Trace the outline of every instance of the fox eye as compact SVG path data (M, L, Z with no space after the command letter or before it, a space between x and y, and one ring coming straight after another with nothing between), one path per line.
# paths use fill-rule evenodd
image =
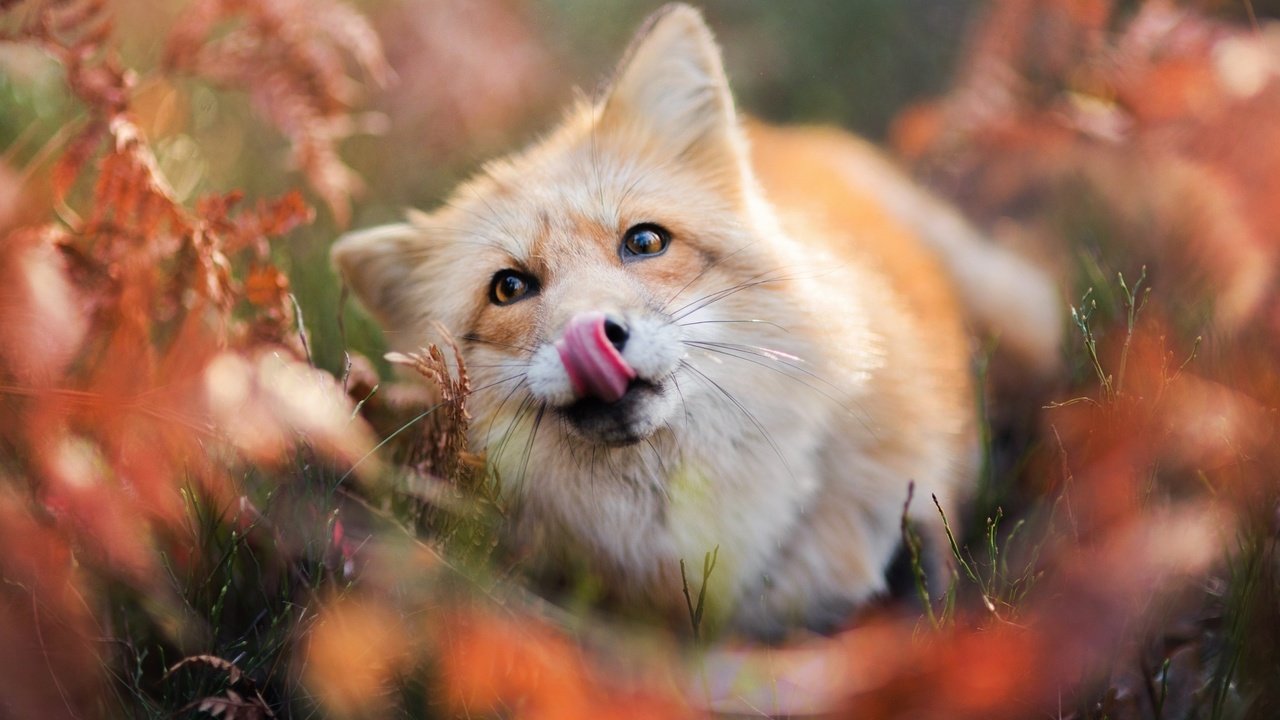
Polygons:
M509 305L533 294L537 289L537 283L535 279L528 275L512 269L504 269L494 274L490 287L490 301L496 305Z
M647 257L662 254L667 248L671 239L669 231L658 225L650 223L644 223L632 227L624 234L622 253L624 259L630 257Z

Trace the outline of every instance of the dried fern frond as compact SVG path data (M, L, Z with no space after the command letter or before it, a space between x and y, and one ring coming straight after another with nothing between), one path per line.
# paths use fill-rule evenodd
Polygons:
M244 89L257 109L290 141L292 162L327 205L340 225L348 223L351 196L362 188L359 178L339 157L336 146L345 138L368 127L349 114L359 95L360 84L347 72L348 58L379 86L388 82L392 74L374 30L361 14L338 0L200 0L193 4L170 35L165 58L166 67L202 76L223 87ZM212 37L227 22L234 25L225 35Z
M231 684L238 684L245 676L238 666L232 662L213 655L202 654L186 657L168 668L164 676L166 680L178 670L189 665L205 665L224 672Z
M162 677L166 681L180 669L195 665L202 665L224 672L230 685L239 686L245 695L229 687L222 695L205 697L188 704L182 711L194 710L230 720L241 718L248 720L262 720L276 717L253 682L235 663L214 655L202 654L187 657L171 666Z
M191 703L182 709L182 712L193 710L206 713L213 717L228 720L263 720L276 717L264 700L261 696L245 698L233 690L228 689L223 695L206 697Z
M470 460L467 448L467 432L471 418L466 406L467 399L471 392L471 381L460 351L455 341L442 327L438 329L451 353L455 371L451 370L449 360L440 346L433 344L414 353L388 353L386 359L393 364L411 368L435 387L439 394L438 404L431 408L419 441L411 454L410 463L421 472L456 482L463 481L463 476L475 463Z
M298 193L244 207L242 193L230 192L185 205L162 172L152 145L132 111L134 80L110 44L112 3L102 0L31 0L18 4L0 1L0 41L42 49L63 68L67 92L88 118L60 134L19 174L0 170L0 538L23 551L0 560L0 574L11 581L12 601L0 610L0 666L15 668L32 655L46 657L35 674L0 673L0 705L22 717L99 716L103 711L110 643L120 628L98 616L109 612L100 590L120 582L148 599L140 609L166 641L187 648L194 624L179 595L181 566L200 563L201 541L193 539L194 514L209 508L212 522L234 522L234 507L244 508L247 463L275 469L307 445L329 461L368 469L373 442L332 377L302 362L287 277L271 264L269 240L311 220L313 213ZM213 656L196 656L177 666L199 662L226 672L234 689L195 701L184 709L220 717L269 718L275 714L237 668ZM52 206L18 183L45 172L49 159L70 138L49 169ZM245 280L236 277L232 266L252 268Z
M62 203L77 179L89 172L92 161L107 146L98 163L89 209L82 220L68 207L71 228L55 230L77 280L100 319L110 317L132 322L137 337L146 337L143 326L155 318L178 318L186 311L196 311L191 294L219 312L226 326L232 325L231 311L245 293L231 278L229 256L251 248L262 263L268 260L267 237L283 235L314 216L296 192L272 202L261 202L253 212L231 213L240 196L239 192L200 201L193 212L182 205L160 170L151 146L128 112L133 75L106 44L113 24L105 0L48 0L31 6L28 20L3 39L37 45L64 65L68 86L90 113L89 123L73 138L52 169L54 198ZM252 335L290 344L293 316L281 274L267 326L260 319Z
M223 506L239 494L226 468L219 467L209 443L220 440L222 449L238 449L215 419L201 381L214 361L237 348L262 355L297 345L287 279L270 265L267 240L311 219L311 211L296 193L237 213L238 192L199 202L194 210L181 204L160 169L150 143L129 114L133 78L108 44L111 20L105 0L47 0L24 5L5 17L3 40L42 48L64 67L67 86L87 111L90 119L53 167L53 194L58 203L68 203L68 189L84 178L93 191L77 207L63 206L58 223L0 229L0 336L6 348L0 355L0 447L19 459L31 503L54 519L59 532L74 540L78 556L151 592L159 585L154 546L159 535L180 524L184 512L180 489L194 484ZM300 421L335 418L318 449L344 459L365 455L370 443L358 432L350 433L349 406L329 414L296 412L286 401L267 419L286 441L277 447L285 455L296 446ZM250 253L259 274L243 286L232 275L232 256ZM260 312L239 313L246 304Z

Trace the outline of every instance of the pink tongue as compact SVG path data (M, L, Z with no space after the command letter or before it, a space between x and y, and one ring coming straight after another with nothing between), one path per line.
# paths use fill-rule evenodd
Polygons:
M599 311L575 315L565 328L562 338L555 344L573 387L574 392L578 397L591 396L606 402L615 402L625 394L630 381L636 377L636 373L628 364L606 336L605 327L605 315Z

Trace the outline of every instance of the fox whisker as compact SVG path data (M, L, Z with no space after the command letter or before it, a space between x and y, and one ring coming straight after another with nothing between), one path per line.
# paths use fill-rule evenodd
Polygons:
M708 272L722 263L745 251L745 250L755 243L747 243L736 250L720 257L703 269L672 295L659 309L660 312L665 310L677 298L704 276Z
M713 379L686 361L681 361L681 366L692 372L697 377L707 383L721 394L747 418L767 442L787 470L788 474L794 477L794 473L773 437L761 422L731 393Z
M436 225L432 224L431 228L455 235L451 240L456 243L488 248L506 252L507 248L498 240L482 232L476 230L453 226ZM479 239L479 241L470 241L460 240L457 236L471 236ZM449 207L453 207L463 212L469 212L453 204L446 203Z
M675 324L681 327L688 327L706 324L754 324L771 326L785 333L791 333L789 329L775 322L759 319L715 319L713 320L700 320Z
M496 232L511 237L509 232L494 219L469 208L454 200L447 200L442 203L443 207L462 213L477 220ZM464 233L479 237L490 242L493 248L506 250L499 241L484 234L476 231L464 231ZM451 231L459 230L456 228L441 228Z
M690 419L686 400L679 383L678 378L676 373L671 373L670 378L673 386L676 391L681 403L681 406L684 418L684 422L686 429L689 425ZM674 432L673 430L673 436L677 437Z
M671 313L673 322L678 322L688 316L737 293L764 285L806 278L806 275L785 275L777 277L767 277L770 273L781 272L787 268L778 268L757 274L738 284L721 289L703 296L687 303Z
M486 437L491 437L493 432L494 426L497 420L501 415L503 409L515 393L528 383L527 376L522 381L513 387L511 389L499 404L493 413L485 433ZM530 396L526 396L526 400Z
M545 416L547 408L547 404L544 401L537 404L537 409L530 434L525 446L520 468L518 484L522 487L525 481L528 468L538 431Z
M472 214L478 218L489 221L489 225L512 241L513 248L519 249L521 254L528 255L530 251L527 242L521 242L516 233L506 224L504 217L492 204L488 198L473 186L471 190L473 195L481 201L492 216L492 218L487 218L477 213Z
M789 352L761 346L720 341L698 340L689 340L688 343L700 343L706 345L743 351L774 359L790 361L797 364L792 366L801 369L798 364L805 364L806 360Z
M838 398L809 382L780 368L767 364L765 360L771 361L795 370L838 392L840 388L828 380L802 367L782 360L779 356L792 358L803 363L803 359L773 351L755 352L750 349L754 346L741 346L725 343L711 343L700 341L681 341L685 344L707 352L748 362L777 373L812 390L833 403L843 411L858 418L861 423L870 430L865 419L866 412L859 407L859 413L846 405Z
M757 273L734 286L719 288L719 290L708 292L707 295L696 297L667 314L677 321L689 314L685 311L691 306L698 305L699 302L723 295L723 293L733 293L750 287L754 287L761 282L763 277L763 282L776 282L786 278L778 278L778 281L774 281L774 279L768 279L768 274L780 272L786 268L775 268L771 270L766 270L762 273ZM690 282L691 284L710 268L707 268ZM694 309L689 312L694 314L697 309ZM746 248L738 250L740 252ZM676 293L677 297L681 293ZM666 309L665 305L662 309Z
M532 355L537 350L522 345L503 343L479 337L474 333L468 333L460 336L459 339L465 342L478 343L490 345L498 347L523 351Z
M525 395L513 414L511 419L501 436L498 446L492 457L497 460L503 457L519 422L523 419L525 413L535 402L534 398L530 395ZM500 413L500 408L499 413L495 413L495 419Z
M479 369L526 369L530 367L530 363L475 363L469 362L465 364L468 370Z
M615 201L614 212L615 217L619 217L622 206L643 181L652 175L656 171L656 166L650 166L637 174L625 188L624 188Z
M710 293L687 303L683 306L667 314L683 317L691 313L681 314L683 310L703 299L711 297L720 293L738 289L744 289L748 286L754 287L753 281L763 278L772 272L779 272L789 269L784 266L761 272L745 280L742 284ZM728 254L719 258L701 271L683 286L665 303L658 310L665 311L668 306L709 271L723 262L735 256L749 248L753 243L749 243ZM818 278L839 268L827 268L809 277ZM766 280L772 282L803 278L802 274L793 276Z
M520 379L525 377L525 373L515 373L499 380L487 383L477 387L473 387L467 396L474 395L484 390L486 390L504 384L513 380Z
M595 179L597 200L601 208L605 207L604 194L604 186L603 179L601 174L597 142L597 135L599 115L593 112L591 119L589 142L590 148L590 159L591 169Z

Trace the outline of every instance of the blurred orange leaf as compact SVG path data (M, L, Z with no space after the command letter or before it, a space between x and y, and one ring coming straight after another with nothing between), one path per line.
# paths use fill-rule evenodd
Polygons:
M255 305L269 307L279 306L287 297L289 286L287 277L273 266L260 266L251 270L245 281L245 293L248 300Z
M595 673L583 651L535 620L527 618L517 621L483 613L465 612L438 623L432 630L439 636L445 698L452 711L463 714L504 712L511 717L532 720L642 719L676 719L696 716L681 699L650 688L631 687Z
M223 353L211 361L204 373L205 394L216 426L237 448L253 461L268 464L279 463L298 441L304 440L328 457L348 465L356 465L373 447L372 434L361 419L354 417L349 399L332 376L270 350L263 350L254 357L244 357L237 353ZM375 472L375 463L368 459L357 468L359 472Z
M342 717L373 717L378 715L377 709L387 707L391 680L407 669L411 651L410 634L397 614L370 601L342 600L324 607L307 637L302 657L304 680L312 691L325 702L326 707Z

